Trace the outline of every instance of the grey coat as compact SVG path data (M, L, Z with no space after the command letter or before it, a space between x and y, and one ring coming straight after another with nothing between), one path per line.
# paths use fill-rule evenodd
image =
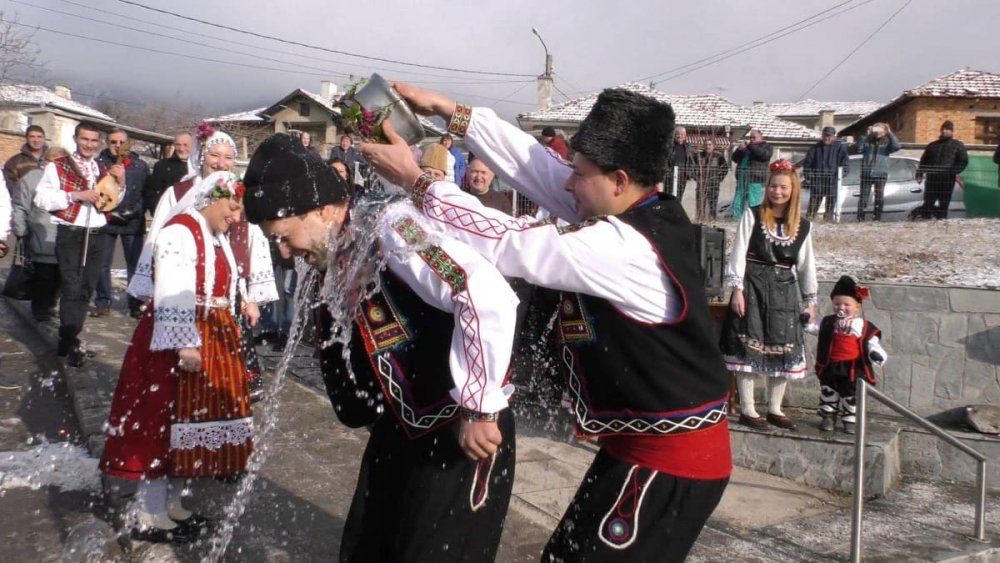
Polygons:
M57 226L52 222L52 214L32 204L36 188L43 175L43 169L36 169L30 171L19 180L13 191L12 198L13 213L12 230L16 237L27 237L27 253L32 261L42 263L57 264L55 245Z

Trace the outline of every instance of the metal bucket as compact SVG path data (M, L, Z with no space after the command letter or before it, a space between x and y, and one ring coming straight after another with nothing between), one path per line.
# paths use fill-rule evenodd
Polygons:
M361 107L374 113L388 106L392 106L392 111L386 119L390 122L397 133L411 146L416 144L423 140L425 135L423 126L408 105L388 82L377 73L373 73L368 81L355 93L354 98Z

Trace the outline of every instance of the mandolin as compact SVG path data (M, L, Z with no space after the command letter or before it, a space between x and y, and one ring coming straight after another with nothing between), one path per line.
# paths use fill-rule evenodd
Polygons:
M108 174L101 180L94 189L100 194L100 199L93 205L97 210L103 213L108 213L115 209L118 205L122 187L115 178ZM130 161L128 154L130 150L130 144L126 143L120 148L116 163L119 165L123 165L127 168Z

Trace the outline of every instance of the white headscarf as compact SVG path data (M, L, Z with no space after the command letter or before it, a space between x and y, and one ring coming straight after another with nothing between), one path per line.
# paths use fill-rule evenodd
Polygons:
M180 201L170 208L165 214L159 205L154 213L135 272L129 284L127 292L134 297L144 301L153 297L152 265L153 261L154 243L157 235L167 221L177 213ZM183 177L181 181L194 180L195 184L188 193L194 192L202 177L202 170L205 156L211 147L223 143L230 145L236 155L236 146L232 137L220 131L215 131L204 141L203 145L196 139L196 145L191 155L188 159L188 174ZM161 197L161 202L173 192L172 186Z

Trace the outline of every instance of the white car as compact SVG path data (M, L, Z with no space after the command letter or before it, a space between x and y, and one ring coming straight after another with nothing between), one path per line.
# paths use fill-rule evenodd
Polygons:
M888 176L884 191L884 204L881 220L886 221L897 221L915 218L916 210L922 205L926 182L919 183L915 180L919 159L915 157L896 155L890 155L890 160ZM860 190L861 155L850 156L851 163L850 170L843 180L839 195L841 221L852 221L856 219ZM958 176L949 208L948 217L965 217L964 193L962 179ZM732 200L719 204L718 211L720 217L731 216ZM803 212L807 210L811 193L807 188L803 190L801 201ZM874 195L872 190L865 208L868 218L873 213L874 203ZM818 213L821 217L824 213L824 206L820 205Z

